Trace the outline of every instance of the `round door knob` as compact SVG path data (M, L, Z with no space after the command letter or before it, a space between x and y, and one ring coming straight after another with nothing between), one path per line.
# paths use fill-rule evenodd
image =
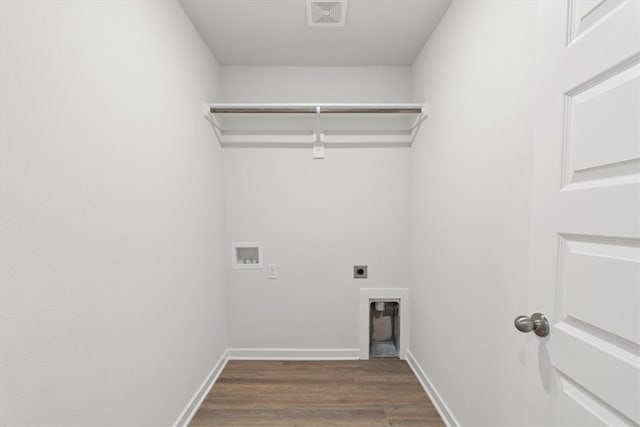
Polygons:
M533 331L537 335L541 337L546 337L549 333L550 329L548 321L544 315L540 313L533 313L531 317L525 316L519 316L515 318L514 323L515 327L520 331L526 333Z

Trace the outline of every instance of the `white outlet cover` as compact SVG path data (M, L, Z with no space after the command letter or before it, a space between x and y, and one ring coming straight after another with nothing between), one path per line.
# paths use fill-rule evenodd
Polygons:
M275 264L268 264L268 278L271 279L277 279L277 265Z

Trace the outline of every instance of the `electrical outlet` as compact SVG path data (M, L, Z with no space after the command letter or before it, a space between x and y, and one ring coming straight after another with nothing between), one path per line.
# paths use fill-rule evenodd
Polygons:
M271 279L277 279L277 265L275 264L268 264L268 278Z
M359 279L366 279L367 277L368 270L367 265L354 265L354 269L353 272L354 278Z

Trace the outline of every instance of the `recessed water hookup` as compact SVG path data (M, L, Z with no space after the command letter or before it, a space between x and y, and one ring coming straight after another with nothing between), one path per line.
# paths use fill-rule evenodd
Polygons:
M231 256L232 266L233 269L263 269L262 242L232 242L232 252Z
M354 265L354 270L353 277L357 279L366 279L367 277L367 265Z

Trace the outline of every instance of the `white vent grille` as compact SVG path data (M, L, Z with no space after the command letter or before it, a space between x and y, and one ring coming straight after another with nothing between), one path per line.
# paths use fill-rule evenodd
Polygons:
M318 27L345 26L347 4L347 0L335 0L331 1L319 0L307 0L307 22L309 27L315 26Z

